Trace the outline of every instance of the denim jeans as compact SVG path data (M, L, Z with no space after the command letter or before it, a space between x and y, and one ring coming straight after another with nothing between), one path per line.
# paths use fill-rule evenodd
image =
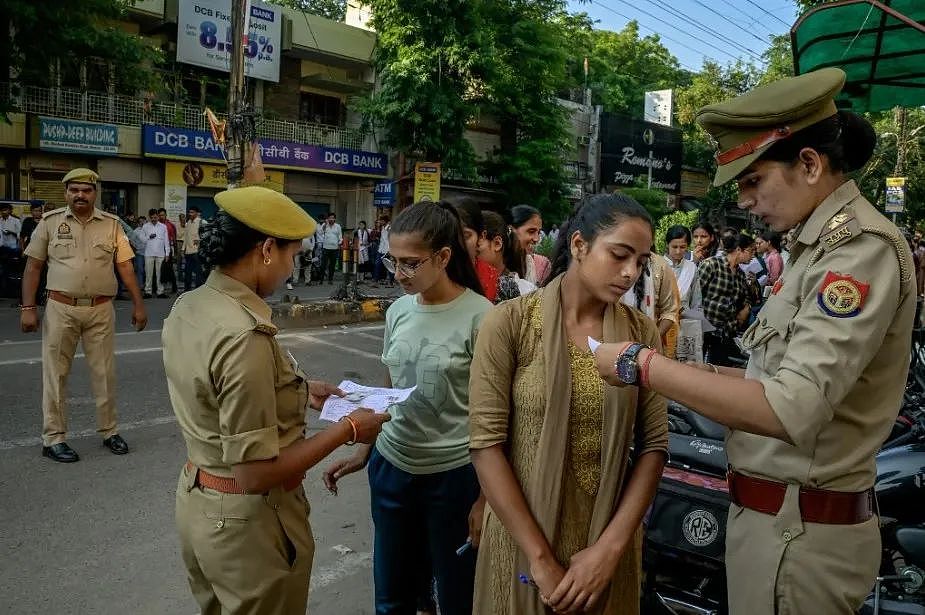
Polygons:
M200 258L198 254L186 254L184 257L184 289L188 291L198 287L202 285L204 281L202 268ZM195 284L194 286L192 280L195 275Z
M469 534L468 515L480 492L477 476L471 464L452 470L432 474L416 475L405 472L391 464L374 447L368 465L372 515L375 528L374 549L375 615L415 615L423 579L429 578L430 567L436 580L438 600L441 615L471 615L476 559L476 552L471 548L459 557L455 551L465 543Z
M134 266L136 278L140 289L144 289L145 285L145 255L136 253L134 260Z

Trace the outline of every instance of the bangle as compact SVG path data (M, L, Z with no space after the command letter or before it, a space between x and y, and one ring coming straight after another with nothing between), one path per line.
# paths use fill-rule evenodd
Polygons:
M654 350L650 350L649 354L644 359L640 369L640 382L641 386L645 388L649 388L649 372L650 364L653 358L656 353Z
M705 365L709 367L713 372L715 374L719 375L720 373L717 367L711 363L706 363Z
M20 307L21 311L34 310L38 309L36 305L21 305Z
M359 432L359 426L356 420L349 416L345 416L340 420L346 420L350 425L352 429L353 434L351 439L346 442L347 445L352 445L356 444L358 438Z

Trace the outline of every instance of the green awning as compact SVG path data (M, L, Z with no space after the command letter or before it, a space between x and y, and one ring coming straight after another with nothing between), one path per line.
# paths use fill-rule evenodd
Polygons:
M925 0L843 0L824 4L804 14L791 29L791 36L795 73L801 74L825 67L840 67L847 73L846 86L837 100L838 106L858 112L883 110L898 106L915 107L925 105Z

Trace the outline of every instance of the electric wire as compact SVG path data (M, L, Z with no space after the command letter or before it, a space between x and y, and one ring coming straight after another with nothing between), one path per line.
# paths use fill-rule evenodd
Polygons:
M710 54L698 49L696 49L676 39L660 33L656 30L640 23L638 19L632 18L606 5L589 0L589 3L594 4L630 22L636 22L640 28L648 31L663 39L673 42L693 52L708 58ZM679 61L679 64L685 69L695 73L700 71L692 67Z
M764 44L768 44L768 40L764 39L757 35L752 31L744 27L700 0L692 0L697 4L701 6L729 23Z
M760 5L752 0L745 0L750 4L758 9L767 15L775 19L781 23L789 29L790 29L791 25L779 17L768 11Z
M693 24L705 33L714 36L721 41L727 42L734 48L751 56L754 61L765 63L759 55L736 41L690 16L685 15L662 0L646 0L664 11L675 17Z
M738 60L739 58L730 52L686 31L683 29L670 23L643 9L633 5L629 0L618 0L622 2L662 24L667 26L687 36L692 39L696 40L705 45L718 51L734 60Z

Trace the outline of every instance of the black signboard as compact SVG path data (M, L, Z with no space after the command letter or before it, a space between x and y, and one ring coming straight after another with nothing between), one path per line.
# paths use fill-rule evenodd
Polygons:
M604 112L601 123L601 183L604 187L635 186L640 178L645 186L648 181L650 164L652 171L651 187L675 194L680 192L683 153L681 130L624 116Z

